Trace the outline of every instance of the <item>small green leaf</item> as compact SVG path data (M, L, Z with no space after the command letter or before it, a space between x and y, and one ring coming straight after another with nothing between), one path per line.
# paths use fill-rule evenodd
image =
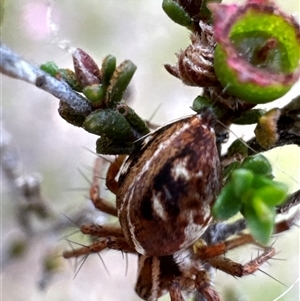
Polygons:
M251 109L253 110L246 111L242 113L242 115L235 119L233 121L234 124L243 125L254 124L258 122L259 118L265 114L266 112L265 110L259 109Z
M256 174L253 180L252 187L252 188L256 190L267 186L272 186L274 182L273 180L265 176Z
M136 139L140 138L145 135L149 133L150 131L143 119L141 119L139 115L130 107L124 102L122 101L121 103L116 106L116 110L126 118L126 119L137 134Z
M122 100L123 95L133 76L137 68L130 60L126 60L120 65L117 68L114 72L112 77L110 81L110 85L108 89L108 97L109 97L108 101L109 105L107 106L111 107Z
M248 148L246 143L241 139L236 139L229 147L227 152L229 157L234 157L232 156L240 155L238 156L244 158L248 156Z
M256 174L268 176L272 176L272 167L268 160L263 155L259 154L258 155L252 156L247 157L242 163L241 167L245 169L249 169L249 170L253 171L254 174Z
M231 217L237 213L241 208L241 200L235 194L235 190L233 185L231 184L227 184L221 191L221 192L217 198L214 205L213 204L212 212L215 218L223 220L225 220Z
M114 56L110 55L109 55L104 58L101 69L102 83L105 85L109 85L110 80L116 68L116 59Z
M41 65L40 68L40 69L54 77L56 77L58 73L58 69L59 69L57 65L52 61L50 61L46 63Z
M80 84L77 80L75 73L72 70L68 69L59 69L58 71L62 79L66 81L71 88L76 91L81 92L82 90L82 88Z
M208 108L212 110L213 114L215 114L217 118L218 119L223 116L223 115L228 113L227 109L225 109L222 107L218 105L219 104L206 97L199 95L201 96L197 96L194 100L191 109L198 113L201 113L203 109Z
M285 184L273 181L271 185L266 186L259 189L255 190L254 194L254 198L259 198L263 200L266 205L270 206L275 206L279 205L284 202L287 196L287 192L288 190L286 185Z
M87 98L93 106L97 106L101 105L105 98L107 87L99 84L93 84L95 85L87 86L82 90L83 93Z
M246 220L248 226L255 240L264 245L268 243L270 237L273 232L275 216L275 212L274 208L268 207L261 199L257 198L250 204L244 204L242 212Z
M205 108L213 106L214 102L208 98L200 95L201 96L197 96L194 100L191 109L198 113L200 112Z
M130 139L133 135L132 130L130 125L127 121L125 117L118 113L118 112L111 109L101 109L93 112L87 117L83 124L83 128L87 131L94 134L105 137L109 139L114 140L125 141Z
M223 169L222 176L224 182L226 182L232 172L240 166L240 163L236 161L235 161L231 163Z
M162 7L165 12L169 17L171 19L176 23L182 26L189 28L192 26L193 22L193 20L192 19L184 9L183 7L179 5L176 1L170 0L164 0L162 4Z
M127 154L129 155L133 150L134 149L132 141L131 142L123 141L114 141L109 139L105 137L101 137L97 139L96 144L96 151L98 154L113 155Z
M254 175L250 170L240 168L233 171L231 177L231 182L234 188L235 195L238 197L241 197L249 188L250 190L253 181Z

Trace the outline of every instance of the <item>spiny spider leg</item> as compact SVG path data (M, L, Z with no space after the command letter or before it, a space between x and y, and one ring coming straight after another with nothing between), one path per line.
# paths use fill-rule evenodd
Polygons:
M83 234L87 234L101 238L88 246L86 246L70 251L66 251L62 254L64 258L78 257L92 253L98 253L106 249L113 249L125 252L136 253L134 249L128 244L124 237L123 232L120 226L110 225L84 224L80 229ZM101 167L102 158L97 158L95 164L93 172L93 181L90 190L90 197L95 207L101 211L110 215L117 216L117 211L115 206L100 197L99 177L98 173ZM118 156L114 162L110 164L110 166L107 172L107 187L113 191L114 184L118 185L115 179L126 156Z
M101 169L102 158L97 158L95 164L93 172L93 179L92 184L90 190L90 198L96 208L101 211L108 214L115 216L117 216L117 211L115 206L111 203L100 197L99 175L99 172Z
M93 253L98 253L104 250L105 249L110 249L119 250L123 252L133 253L137 252L130 246L129 245L125 239L121 237L106 237L108 238L101 239L94 242L91 245L82 247L71 251L64 251L63 253L63 257L67 259L69 258L78 257L85 255L87 255Z
M242 245L250 243L254 243L253 237L249 234L242 234L236 238L232 239L219 243L207 246L208 245L203 245L203 241L201 240L197 241L194 245L193 247L197 257L201 259L202 260L206 260L210 258L218 256L224 254L229 250L236 248Z
M105 240L98 240L90 245L68 251L64 251L63 253L63 257L67 259L70 258L78 257L92 253L96 253L100 252L106 248L107 248L107 244L106 244Z
M261 265L275 255L275 249L273 248L267 248L262 254L258 256L254 259L245 264L240 264L233 261L225 257L221 256L219 256L207 259L207 262L212 266L218 269L223 271L228 274L235 276L240 277L251 274L258 270Z
M110 225L87 224L83 224L80 229L83 234L86 234L99 237L107 237L111 236L118 237L124 237L121 229L120 226Z

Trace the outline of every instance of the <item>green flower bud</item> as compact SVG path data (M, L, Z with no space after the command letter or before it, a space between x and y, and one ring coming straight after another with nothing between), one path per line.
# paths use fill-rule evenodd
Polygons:
M205 108L210 108L218 119L228 112L228 110L220 106L214 101L204 96L197 96L194 100L191 109L198 113L199 113Z

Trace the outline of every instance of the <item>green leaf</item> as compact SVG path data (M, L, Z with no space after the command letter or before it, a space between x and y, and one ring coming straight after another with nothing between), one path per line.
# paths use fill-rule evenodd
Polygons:
M136 139L140 138L145 135L149 133L150 131L148 127L142 118L130 107L125 102L121 102L116 106L116 110L126 118L126 119L137 134Z
M214 217L221 220L225 220L231 217L237 213L241 208L241 200L235 195L235 191L234 187L231 183L229 184L228 184L222 189L213 206L212 211Z
M61 69L61 67L58 71L63 80L65 80L72 89L79 92L82 92L82 87L79 82L78 82L75 74L72 70L68 69Z
M264 245L268 243L270 237L273 232L275 216L275 212L274 208L271 208L264 203L261 199L255 198L251 204L244 204L242 212L246 220L248 226L255 240Z
M266 112L266 110L258 109L254 109L242 113L239 117L233 120L234 125L235 124L242 125L254 124L258 122L259 118L265 114Z
M256 174L268 176L272 176L272 167L268 160L263 155L259 154L258 155L252 156L247 157L242 163L241 167L245 169L249 169L249 170L253 171L254 174Z
M58 69L59 69L55 62L51 61L50 61L46 63L41 65L40 68L40 69L54 77L58 74Z
M236 139L229 147L227 152L229 157L232 157L238 155L243 158L247 157L248 153L248 148L246 143L241 139Z
M114 56L110 55L109 55L104 58L101 69L102 83L105 85L109 85L110 80L116 68L116 59Z
M258 175L256 174L253 180L252 187L252 188L256 190L267 186L272 186L274 182L273 180L267 177L262 175Z
M96 152L99 154L113 155L128 154L128 155L133 151L134 147L132 141L128 142L126 141L114 141L109 139L105 137L101 137L97 139L96 144Z
M87 98L93 106L97 106L101 105L105 98L107 87L99 84L93 84L95 85L87 86L82 90L83 93Z
M240 163L236 161L235 161L231 163L223 169L222 175L223 181L227 181L227 180L233 171L239 167L240 165Z
M231 182L234 188L235 195L238 197L242 197L242 195L246 193L249 188L250 190L253 181L254 175L250 170L240 168L233 171L231 177Z
M122 100L123 95L131 80L137 68L135 64L129 60L127 60L120 64L114 72L112 77L110 81L110 85L108 89L108 97L109 97L108 101L109 105L107 106L111 107Z
M87 117L83 124L83 128L87 131L94 134L105 137L109 139L114 140L125 141L129 139L133 136L132 130L130 125L127 121L125 117L118 113L118 112L111 109L101 109L93 112Z
M179 5L176 1L170 0L164 0L162 6L162 7L165 12L174 22L178 24L189 28L192 26L193 22L193 20L192 19L184 9L183 7Z
M227 110L228 109L225 109L219 105L214 101L206 97L202 96L197 96L194 100L191 109L198 113L201 113L203 109L207 108L211 109L214 114L216 115L217 119L221 118L223 115L228 113Z
M282 183L272 181L272 185L268 185L254 191L254 198L258 198L264 201L265 204L269 206L275 206L279 205L284 202L287 196L287 192L288 190L286 185Z

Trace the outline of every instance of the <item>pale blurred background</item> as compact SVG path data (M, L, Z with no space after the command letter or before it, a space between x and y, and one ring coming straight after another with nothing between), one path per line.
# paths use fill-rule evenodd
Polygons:
M138 67L133 82L132 105L141 116L146 119L159 107L152 121L161 125L178 117L192 113L189 107L196 96L200 93L200 89L187 87L166 72L163 67L163 63L175 63L176 59L174 53L187 46L189 42L188 31L171 21L161 9L161 1L121 0L62 0L52 1L52 16L54 23L59 26L58 37L54 37L47 25L47 6L45 0L6 0L4 20L2 28L2 41L29 61L39 64L49 61L54 61L62 68L72 68L71 55L58 47L58 41L68 40L71 46L82 48L100 63L107 54L116 55L118 62L130 58ZM95 150L96 137L65 122L57 113L58 100L46 93L26 83L1 76L1 98L3 110L2 117L4 126L13 136L26 172L39 171L43 176L42 188L43 193L58 214L69 214L87 205L88 183L77 169L81 169L90 179L90 172L95 156L85 149ZM61 269L44 291L39 290L38 285L42 273L41 262L44 255L55 246L59 247L59 252L70 247L63 239L59 241L57 237L38 237L32 241L24 256L19 259L9 260L5 256L8 246L16 239L23 237L16 218L14 195L9 186L5 177L2 177L2 249L1 292L3 301L77 301L81 300L100 301L139 300L134 291L136 272L136 257L130 255L128 272L126 276L126 262L119 252L109 251L103 255L109 274L105 270L97 255L90 256L74 280L74 262L63 261ZM261 268L280 282L258 271L254 276L248 276L242 279L235 279L218 271L216 276L216 289L229 297L225 301L299 301L299 281L281 299L275 299L299 279L299 230L296 226L292 230L277 237L274 245L281 260L272 260ZM281 179L288 182L292 191L300 188L300 153L298 147L291 147L286 150L271 153L274 169ZM256 255L256 249L250 246L243 251L234 253L230 258L243 263ZM299 0L282 1L285 10L299 18ZM245 138L253 136L253 128L234 128L236 134ZM276 102L276 106L281 107L287 102L284 98ZM70 191L71 188L86 188L86 191ZM296 87L285 98L296 95Z

